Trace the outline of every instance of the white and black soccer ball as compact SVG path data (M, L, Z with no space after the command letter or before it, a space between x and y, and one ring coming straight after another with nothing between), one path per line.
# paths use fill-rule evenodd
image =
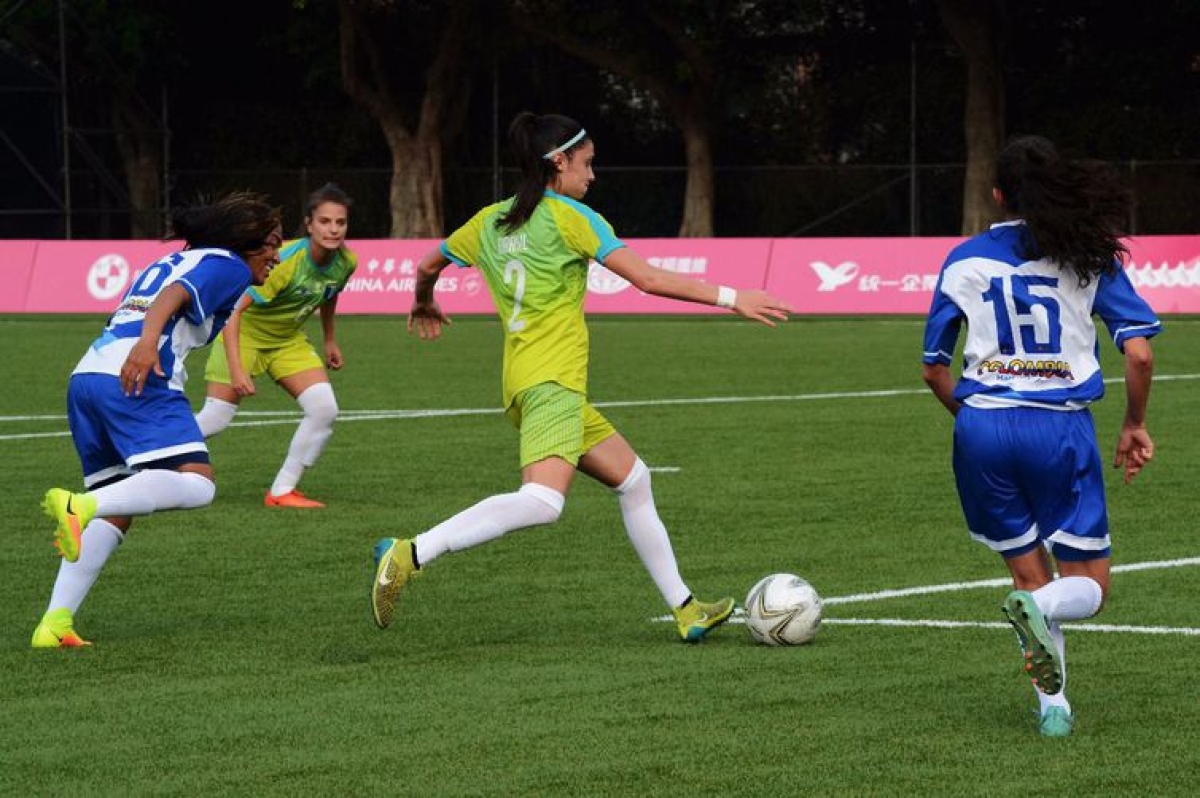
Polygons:
M822 600L816 590L808 581L794 574L778 573L764 577L752 587L745 600L745 623L755 641L772 646L800 645L810 642L818 632L823 614Z

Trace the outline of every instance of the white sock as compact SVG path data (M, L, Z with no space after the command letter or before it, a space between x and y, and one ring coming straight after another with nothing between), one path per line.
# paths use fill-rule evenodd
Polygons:
M1049 707L1056 706L1062 707L1070 714L1071 708L1066 696L1066 688L1067 670L1065 652L1065 639L1061 625L1056 622L1049 622L1048 628L1059 654L1062 673L1062 689L1054 695L1046 695L1035 687L1035 692L1038 697L1040 714L1044 714Z
M510 531L557 521L565 504L565 496L551 488L535 483L525 483L518 492L491 496L414 538L414 543L418 562L423 567L437 557L450 551L460 551L499 537Z
M319 382L306 389L296 398L305 415L294 433L285 460L273 483L270 491L272 495L279 496L289 493L297 486L304 471L315 463L332 434L334 422L338 415L339 410L331 384L327 382Z
M136 473L125 479L89 492L97 501L96 517L146 515L160 510L191 509L205 506L211 503L215 495L216 487L211 480L197 473L152 469L147 469Z
M1093 617L1098 612L1103 598L1101 588L1095 580L1085 576L1066 576L1057 579L1032 592L1034 599L1042 613L1048 620L1063 621L1081 620Z
M668 605L672 608L680 606L691 594L680 575L667 531L657 512L652 493L650 471L639 457L628 475L615 491L618 495L626 531L640 558Z
M199 412L195 414L195 419L205 439L214 436L227 428L240 408L237 404L228 402L214 397L207 397L204 404Z
M81 538L80 555L76 562L62 561L46 611L64 608L75 614L98 577L106 561L125 538L119 529L101 517L91 521L83 531Z

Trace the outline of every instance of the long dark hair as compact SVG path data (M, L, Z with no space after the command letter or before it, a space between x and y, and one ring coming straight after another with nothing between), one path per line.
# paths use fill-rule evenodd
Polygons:
M500 226L507 232L514 232L529 220L543 196L547 185L558 173L552 160L543 156L569 141L583 130L582 125L566 116L551 114L539 116L529 112L522 112L515 117L508 130L509 145L521 171L521 177L513 204L507 213L499 219ZM568 158L580 146L589 139L585 136L563 151Z
M1011 217L1024 219L1027 232L1022 257L1050 259L1075 272L1084 287L1095 277L1113 273L1129 252L1121 237L1128 218L1129 198L1108 166L1098 162L1068 160L1061 156L1053 143L1041 136L1023 136L1014 139L1004 147L997 159L997 184Z
M183 239L190 249L207 248L223 248L242 255L258 250L281 223L281 209L271 205L263 194L242 191L229 194L210 203L199 204L173 209L171 216L171 231L167 239Z

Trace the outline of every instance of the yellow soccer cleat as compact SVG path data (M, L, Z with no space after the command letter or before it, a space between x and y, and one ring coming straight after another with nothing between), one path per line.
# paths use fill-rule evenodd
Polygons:
M59 488L51 488L45 495L42 502L42 510L56 523L55 536L55 546L66 561L75 562L79 558L82 532L96 514L96 499L88 493L75 493Z
M374 621L379 628L384 629L390 625L396 599L401 590L411 578L418 574L418 567L415 561L414 546L411 540L392 538L382 538L374 545L374 555L376 566L375 578L371 589L371 608Z
M70 610L63 608L47 611L32 635L31 646L36 649L67 648L90 646L90 642L84 640L73 630L73 616Z
M692 597L681 607L673 610L681 638L687 642L700 642L708 632L724 623L732 614L735 605L734 598L725 598L713 603L702 602Z

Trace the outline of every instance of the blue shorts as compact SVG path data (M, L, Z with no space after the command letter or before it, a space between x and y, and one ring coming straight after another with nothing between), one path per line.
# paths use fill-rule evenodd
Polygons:
M1062 411L1024 407L985 409L963 406L955 418L953 460L957 488L970 535L1006 558L1021 555L1047 544L1058 560L1079 561L1109 557L1110 547L1102 465L1090 410Z
M141 468L154 467L167 463L172 468L183 463L209 463L208 450L185 394L169 388L160 380L152 380L139 396L125 396L116 376L101 374L76 374L71 376L68 392L68 420L75 446L83 468L85 486L91 488L128 475Z

